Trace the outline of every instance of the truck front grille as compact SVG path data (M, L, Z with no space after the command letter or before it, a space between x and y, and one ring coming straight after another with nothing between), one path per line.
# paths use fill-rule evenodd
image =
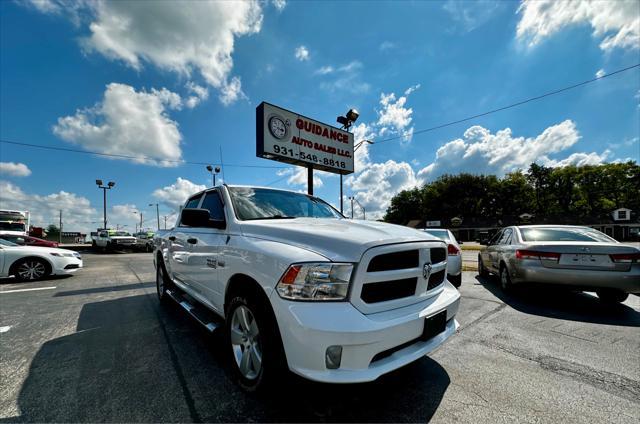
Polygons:
M375 272L415 268L419 266L419 250L408 250L406 251L401 251L378 255L371 260L368 265L367 272Z
M429 277L427 286L427 290L431 290L439 285L444 282L445 276L445 270L442 270L431 274Z
M447 250L443 248L432 248L431 247L430 252L431 263L434 264L445 261L447 257Z
M415 295L417 283L417 278L408 278L403 279L379 282L365 284L362 289L361 297L363 301L369 304L374 303L398 299Z

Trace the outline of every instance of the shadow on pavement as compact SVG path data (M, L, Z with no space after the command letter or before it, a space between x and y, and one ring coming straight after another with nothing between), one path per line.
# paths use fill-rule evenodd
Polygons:
M481 285L505 303L517 310L524 313L560 319L600 324L623 326L640 327L640 313L627 305L622 304L608 305L604 304L596 297L587 293L568 290L556 287L540 286L534 286L518 287L508 294L503 292L496 277L481 277L477 275L476 279Z
M103 301L84 305L77 324L77 332L45 343L34 357L27 377L18 395L18 404L21 415L4 421L55 422L157 422L240 421L287 422L338 421L377 422L428 421L436 411L450 383L449 375L438 363L427 357L371 383L352 385L329 385L310 382L291 376L265 395L246 395L232 382L220 333L209 334L175 305L160 307L154 293Z

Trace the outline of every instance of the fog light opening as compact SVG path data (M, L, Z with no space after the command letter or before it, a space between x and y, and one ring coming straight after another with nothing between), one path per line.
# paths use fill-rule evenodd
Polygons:
M333 345L327 348L325 357L326 367L329 369L339 369L341 362L342 350L342 346Z

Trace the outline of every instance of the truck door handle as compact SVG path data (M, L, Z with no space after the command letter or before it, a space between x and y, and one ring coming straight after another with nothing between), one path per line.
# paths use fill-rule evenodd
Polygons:
M198 240L195 238L190 238L186 240L188 241L187 242L191 244L197 244Z
M176 237L175 236L171 236L167 238L171 241L175 241L176 239Z

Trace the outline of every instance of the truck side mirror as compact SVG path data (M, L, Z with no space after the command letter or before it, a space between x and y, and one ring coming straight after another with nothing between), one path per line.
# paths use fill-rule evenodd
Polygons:
M192 227L209 227L209 211L205 209L197 208L184 208L181 213L181 224Z

